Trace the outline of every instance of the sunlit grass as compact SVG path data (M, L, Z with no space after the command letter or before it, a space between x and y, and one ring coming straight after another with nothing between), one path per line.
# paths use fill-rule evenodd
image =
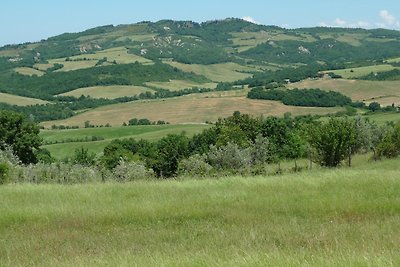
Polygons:
M84 266L247 266L394 266L400 265L400 201L399 160L360 164L352 169L345 168L329 170L321 169L279 176L257 177L228 177L223 179L152 181L123 184L92 184L68 186L46 185L12 185L0 187L0 263L5 266L33 265Z

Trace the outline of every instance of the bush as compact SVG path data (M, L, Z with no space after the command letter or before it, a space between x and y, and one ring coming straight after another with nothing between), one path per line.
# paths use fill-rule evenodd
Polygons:
M184 159L179 163L178 168L178 175L197 177L202 177L209 176L211 171L214 170L212 166L206 162L206 156L197 154L192 156L187 159Z
M43 183L75 184L77 183L100 182L102 176L97 169L76 165L65 163L45 164L39 163L35 165L21 166L17 166L14 175L13 179L15 182L34 183L38 184Z
M7 183L8 179L9 168L10 168L8 164L4 163L0 163L0 185L3 184Z
M207 159L210 165L215 168L219 170L232 171L236 172L242 169L246 169L251 166L252 159L251 152L251 148L240 149L238 145L232 143L228 143L227 145L219 148L212 146L210 151L207 155Z
M84 149L83 147L80 148L75 150L72 160L73 163L76 164L84 166L92 166L95 164L96 160L95 161L96 155L93 153L89 153L88 149Z
M394 158L399 156L400 154L400 124L397 124L393 130L389 131L377 147L377 156L380 157Z
M351 148L355 145L357 137L354 122L349 120L331 118L328 122L319 125L309 130L309 139L310 145L316 150L316 156L315 160L322 166L329 167L338 167L344 159L352 154Z
M122 160L121 160L117 166L115 167L114 172L113 170L115 180L119 182L126 182L130 181L139 180L150 179L154 177L154 173L152 169L147 169L144 163L138 162L130 162Z
M272 142L267 138L262 136L263 135L258 135L254 143L252 144L251 149L252 163L256 165L261 165L267 163L273 163L277 161L278 160L277 156L277 150L275 144Z

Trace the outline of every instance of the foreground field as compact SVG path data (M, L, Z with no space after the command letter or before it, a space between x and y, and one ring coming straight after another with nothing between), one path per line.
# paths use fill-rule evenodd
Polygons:
M230 177L218 180L146 181L127 184L94 184L69 186L49 185L12 185L0 187L0 261L3 266L189 266L400 266L400 201L399 160L367 164L353 169L320 170L280 176L244 178Z
M195 125L168 125L146 126L119 127L107 128L92 128L68 130L45 130L41 131L40 135L45 142L57 142L60 144L55 144L42 146L51 152L51 155L57 159L61 159L73 155L76 149L83 147L92 153L99 154L103 152L105 146L110 143L113 139L134 138L136 139L157 140L169 134L179 134L183 132L189 136L199 133L205 129L210 127L211 125L197 124ZM105 138L101 141L89 142L78 142L68 141L68 139L73 140L89 138L89 139L93 136Z
M236 111L257 116L265 115L282 116L287 112L291 112L293 115L322 114L334 113L344 109L339 107L329 108L300 107L288 106L276 101L258 100L252 100L245 97L247 90L237 90L239 91L216 92L201 94L195 94L182 97L156 100L137 101L133 102L106 106L102 107L86 112L65 120L46 122L42 123L45 127L49 127L54 124L59 125L83 125L85 121L89 121L97 125L109 123L116 126L120 126L123 122L127 122L134 117L139 118L147 118L153 121L162 120L175 124L186 123L203 123L207 121L215 121L221 118L230 116Z

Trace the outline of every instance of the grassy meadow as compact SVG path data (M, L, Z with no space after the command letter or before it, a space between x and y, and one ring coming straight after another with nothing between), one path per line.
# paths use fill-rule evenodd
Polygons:
M194 125L163 125L119 127L107 128L88 128L68 130L42 130L40 135L45 142L58 142L60 143L42 146L51 152L51 155L57 159L61 159L73 155L76 149L83 147L92 153L99 154L103 152L104 147L114 139L130 138L152 140L157 140L169 134L178 134L182 132L189 136L199 133L205 129L210 127L210 125L198 124ZM101 137L105 140L90 142L72 142L67 139L75 140L80 139L90 138L93 136Z
M45 70L50 67L54 66L55 63L64 65L64 67L58 70L58 72L67 71L71 71L81 69L90 68L94 67L99 60L106 58L109 63L114 61L118 64L128 64L136 62L136 61L143 64L152 64L152 61L142 57L133 54L129 54L127 49L124 47L118 47L114 48L98 51L92 54L86 54L70 57L71 61L66 61L66 58L60 58L48 60L49 64L37 64L34 66L42 70Z
M20 68L15 68L15 72L16 72L22 75L32 76L34 75L39 76L39 77L44 75L45 73L42 71L38 70L28 67L18 67Z
M217 84L215 83L202 83L204 84L193 82L194 81L178 80L171 80L167 82L146 82L146 85L152 87L163 89L171 91L180 91L188 88L192 88L196 87L201 88L209 88L213 89L216 88Z
M24 106L40 104L45 104L49 102L39 99L31 98L14 95L4 93L0 93L0 102L5 103L12 105Z
M214 82L231 82L247 78L253 75L250 73L243 73L243 71L250 72L254 72L259 70L248 66L243 66L236 63L225 63L208 65L190 64L185 64L177 62L171 61L163 61L172 66L182 70L186 72L192 72L197 74L202 75Z
M365 76L373 72L383 72L392 70L397 68L391 65L387 64L383 64L381 65L374 65L363 67L345 69L328 71L326 72L332 72L336 74L341 76L346 79L356 78L360 77Z
M393 103L400 105L400 81L372 81L356 80L334 79L323 79L313 80L309 79L298 83L294 83L289 86L292 88L319 88L323 90L330 90L339 92L350 97L354 100L363 101L367 103L375 101L385 105L385 104L390 105Z
M282 32L272 32L262 31L260 32L235 32L231 33L234 38L231 39L238 52L243 52L250 49L255 47L260 44L272 41L272 42L277 41L289 41L287 40L294 41L315 41L315 39L310 35L305 34L296 36L292 35L282 34Z
M141 93L147 92L149 91L151 92L154 91L146 87L136 86L128 86L117 85L113 86L99 86L82 88L78 89L60 95L69 96L79 97L82 95L89 96L93 98L104 98L113 99L126 96L133 96L138 95Z
M400 266L400 181L398 177L400 163L398 159L379 162L365 162L351 169L321 169L277 176L261 177L227 177L222 179L141 181L124 184L110 183L63 186L59 185L31 185L25 184L0 186L0 262L3 266L212 266Z
M133 118L147 118L152 121L163 120L172 124L193 123L203 123L207 121L215 121L219 118L229 117L236 111L257 116L265 115L282 116L287 112L291 112L294 115L319 114L330 114L344 109L340 107L327 108L287 106L278 101L258 100L254 100L246 98L246 90L237 90L239 91L219 92L215 92L199 94L194 94L175 98L139 101L105 106L88 111L67 119L66 120L52 121L41 123L46 127L53 125L78 125L83 126L85 121L89 121L93 124L98 125L110 123L112 125L119 126Z

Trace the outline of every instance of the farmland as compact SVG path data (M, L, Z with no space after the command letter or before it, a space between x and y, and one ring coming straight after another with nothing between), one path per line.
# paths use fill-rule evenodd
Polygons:
M15 71L20 74L25 75L31 76L35 75L40 76L44 75L45 73L39 70L33 69L34 68L23 67L19 67L21 68L16 68Z
M249 99L244 96L236 96L236 94L243 94L246 90L215 93L211 93L197 94L174 98L155 100L138 101L101 107L75 116L65 120L46 122L42 123L45 127L49 127L54 124L59 125L82 125L86 120L96 125L104 125L108 123L115 126L119 126L133 118L147 118L152 121L162 120L170 122L171 124L190 123L203 123L207 121L215 121L219 118L223 118L232 115L234 111L250 114L257 116L283 116L287 111L297 115L316 114L323 114L334 113L344 109L340 107L328 108L298 107L292 106L286 106L281 103L276 101L254 100Z
M39 64L35 65L40 69L45 69L54 65L55 64L62 64L64 67L57 71L70 71L94 67L98 61L107 58L106 63L127 64L137 62L145 64L151 64L152 61L139 56L133 54L129 54L126 48L120 47L113 48L100 51L98 51L92 54L88 54L70 57L68 58L63 58L53 59L49 60L49 64Z
M209 88L213 89L218 85L215 83L198 83L190 81L180 80L171 80L167 82L147 82L146 85L152 87L163 89L171 91L179 91L184 89L197 87L200 88Z
M67 96L73 96L78 98L82 95L87 96L94 98L103 98L114 99L119 97L140 95L138 94L146 92L151 92L152 90L148 88L144 87L136 86L98 86L94 87L89 87L77 89L60 95Z
M374 65L362 67L353 68L337 70L327 71L328 72L332 72L336 74L341 76L346 79L358 78L370 74L370 73L383 72L392 70L397 68L391 65L387 64L383 64L381 65Z
M87 266L127 266L133 263L142 266L169 265L216 265L243 266L247 265L286 266L304 265L311 266L396 266L400 264L398 244L400 240L399 196L400 184L398 178L399 160L388 160L381 162L363 163L351 169L316 170L293 174L265 177L228 177L217 180L210 179L200 180L141 181L123 184L110 183L67 186L53 185L12 185L0 187L0 233L0 260L4 266L28 265Z
M345 95L350 97L354 100L369 102L375 101L379 102L383 104L390 103L400 104L399 97L400 97L400 93L399 89L400 85L400 81L371 81L355 80L333 79L321 79L317 80L306 80L299 83L295 83L290 85L291 88L319 88L323 90L330 90L339 92ZM389 102L387 98L391 98ZM391 103L390 101L395 101Z
M119 127L107 128L88 128L69 130L43 130L40 135L46 143L59 143L57 144L46 145L42 147L48 149L55 158L60 159L73 155L75 150L82 147L95 154L101 154L105 146L110 143L113 139L134 138L138 140L143 139L154 141L160 139L168 134L179 134L183 132L189 136L200 132L205 129L210 127L209 125L199 124L194 125L163 125ZM83 140L86 138L91 139L93 136L100 137L105 140L86 142L74 142L74 140Z
M43 100L25 97L8 94L2 93L0 93L0 102L9 104L14 105L24 106L31 105L40 104L44 104L48 102Z
M193 72L197 74L202 75L215 82L232 82L237 80L244 79L251 76L251 73L242 73L245 72L254 72L259 71L255 68L242 66L238 64L234 63L226 63L209 65L189 64L177 63L179 62L164 61L168 64L172 66L180 69L187 72Z

